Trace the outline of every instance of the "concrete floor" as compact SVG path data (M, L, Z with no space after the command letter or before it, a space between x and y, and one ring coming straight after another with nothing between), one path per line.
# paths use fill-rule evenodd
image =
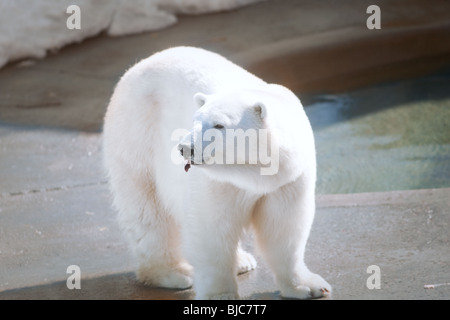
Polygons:
M182 17L177 25L161 31L121 38L97 37L67 48L27 67L11 64L0 72L0 299L190 299L193 291L175 291L145 287L137 283L133 274L134 266L116 226L106 182L101 170L101 123L109 97L119 76L136 61L158 50L174 45L195 45L220 52L267 79L285 84L299 92L324 92L348 89L380 81L427 73L450 63L450 42L439 40L450 35L448 25L449 3L444 1L422 8L417 1L409 1L407 6L389 5L387 1L377 1L383 12L382 30L370 31L365 28L366 7L374 1L317 2L284 0L265 2L230 12L194 17ZM306 259L310 269L322 275L334 288L332 299L450 299L450 283L449 188L424 190L338 195L318 195L316 218L306 252ZM258 269L239 277L240 294L250 299L279 299L279 294L265 263L259 259ZM78 264L82 273L81 290L68 290L66 268ZM382 288L369 290L366 285L369 265L380 266ZM430 284L445 284L431 289L423 289ZM245 244L252 249L251 236Z

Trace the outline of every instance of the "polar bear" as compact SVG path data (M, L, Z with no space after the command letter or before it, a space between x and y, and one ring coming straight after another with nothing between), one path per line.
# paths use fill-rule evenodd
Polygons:
M157 53L137 63L122 76L113 93L105 116L103 136L104 162L113 196L113 202L118 211L118 222L138 263L137 278L145 284L162 287L184 289L193 285L197 299L239 299L236 274L252 270L256 265L255 257L241 248L240 239L247 228L253 230L258 248L273 273L282 297L303 299L328 295L332 288L322 277L311 272L304 263L305 248L315 213L315 193L316 165L314 140L312 130L299 99L285 87L267 83L216 53L194 47L175 47ZM244 146L238 150L233 144L239 136L236 132L244 133Z

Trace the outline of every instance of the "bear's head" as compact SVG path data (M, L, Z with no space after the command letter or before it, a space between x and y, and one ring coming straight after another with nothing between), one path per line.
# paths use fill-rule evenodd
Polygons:
M295 112L303 109L298 99L291 101L292 97L284 92L284 87L273 85L257 89L226 90L212 94L196 93L193 99L198 108L193 117L194 124L191 130L182 140L177 147L185 160L185 170L188 171L192 164L205 172L212 179L231 183L241 188L255 190L259 193L269 192L292 180L293 175L298 175L296 171L292 172L292 161L297 155L296 146L292 144L292 136L285 138L292 132L302 132L292 127L290 117L296 117L301 121L305 121L300 112Z

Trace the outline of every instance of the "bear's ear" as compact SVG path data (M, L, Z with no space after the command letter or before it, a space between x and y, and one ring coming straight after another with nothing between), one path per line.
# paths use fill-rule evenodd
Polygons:
M261 119L264 119L266 117L267 113L267 109L265 105L261 102L257 102L253 107L256 113L260 115Z
M194 95L194 101L197 105L199 108L203 106L205 104L207 97L205 94L199 92Z

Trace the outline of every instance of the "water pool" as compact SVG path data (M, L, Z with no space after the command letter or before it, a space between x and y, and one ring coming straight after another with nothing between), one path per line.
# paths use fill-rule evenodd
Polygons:
M318 94L301 98L312 125L316 141L318 171L317 194L367 192L450 187L450 70L424 77L379 85L342 94Z

